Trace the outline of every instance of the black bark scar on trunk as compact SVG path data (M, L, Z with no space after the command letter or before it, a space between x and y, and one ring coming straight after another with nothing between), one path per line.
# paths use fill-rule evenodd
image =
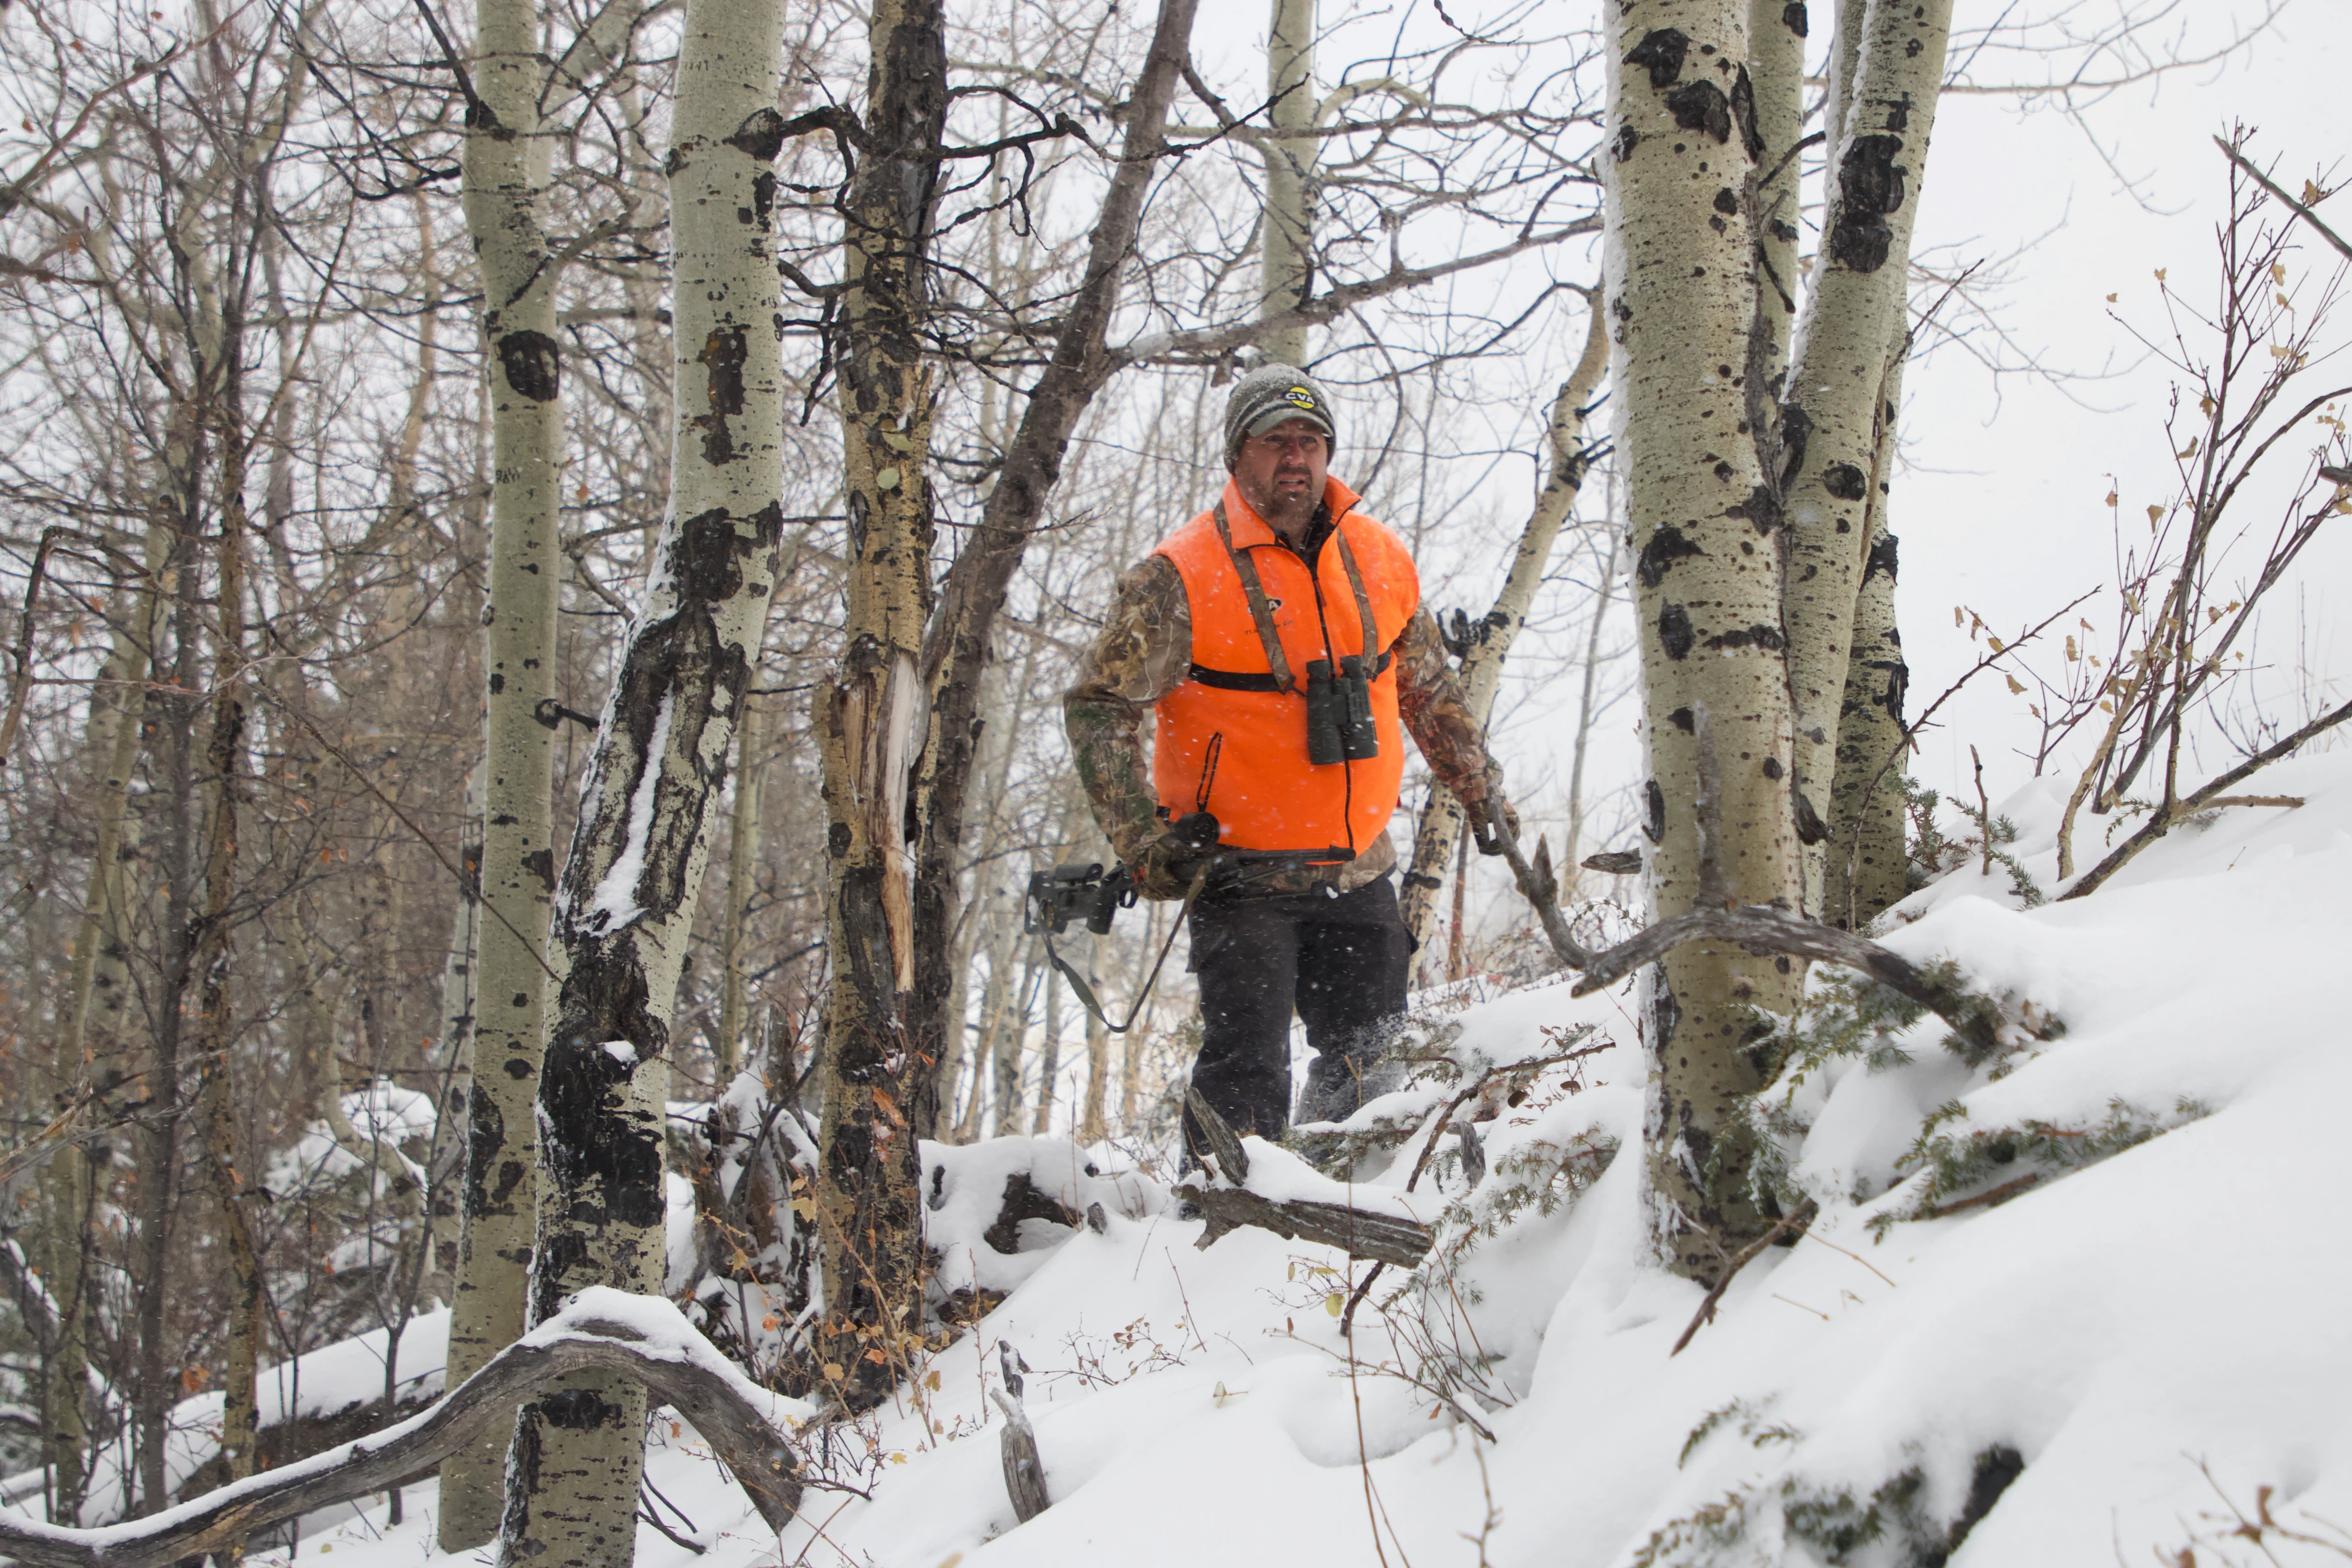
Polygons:
M785 122L774 109L762 107L746 118L725 142L761 163L771 163L777 157L785 138Z
M1898 538L1889 532L1871 546L1862 580L1865 584L1873 574L1884 571L1892 584L1898 580Z
M1831 464L1823 472L1823 485L1828 493L1835 499L1851 501L1863 500L1866 494L1867 486L1866 478L1861 468L1852 464Z
M1786 646L1786 639L1780 629L1759 624L1743 630L1737 629L1718 634L1706 639L1704 646L1711 650L1727 651L1751 646L1768 651L1778 651Z
M1679 660L1686 657L1695 644L1695 635L1686 607L1679 604L1669 604L1662 609L1658 627L1662 648L1671 659Z
M1678 79L1689 48L1690 40L1687 35L1674 27L1650 31L1625 58L1625 64L1647 69L1653 89L1663 91L1674 86Z
M747 334L742 325L716 327L709 335L698 360L708 371L709 413L694 416L691 423L703 433L704 459L714 467L723 466L737 457L727 419L742 413L745 405L744 366L747 355Z
M1665 106L1680 129L1706 133L1718 143L1727 143L1733 132L1733 106L1721 89L1704 79L1676 87L1665 96Z
M1676 560L1702 555L1706 552L1674 525L1660 525L1644 547L1636 564L1636 576L1643 586L1654 588L1660 585Z
M1663 790L1657 780L1654 777L1645 782L1645 816L1642 829L1653 843L1662 843L1665 828L1665 803Z
M1783 458L1780 484L1784 490L1802 468L1811 429L1810 416L1800 403L1783 403L1779 418L1779 439Z
M1838 209L1828 247L1835 261L1856 272L1871 273L1886 264L1894 237L1885 216L1900 209L1906 197L1906 174L1895 160L1904 148L1903 138L1886 133L1853 137L1840 164Z
M1744 62L1738 68L1729 98L1729 111L1740 132L1742 143L1751 159L1759 159L1764 150L1764 142L1758 126L1758 116L1751 77Z
M497 351L508 384L521 396L541 403L553 401L560 394L561 352L554 339L536 331L525 330L504 333L498 339Z
M1759 485L1753 488L1747 500L1726 509L1726 517L1748 520L1759 535L1768 535L1783 521L1783 513L1780 500L1769 487Z

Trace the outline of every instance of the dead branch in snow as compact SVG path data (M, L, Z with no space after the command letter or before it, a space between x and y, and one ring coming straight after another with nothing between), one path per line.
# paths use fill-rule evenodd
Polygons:
M1897 953L1851 932L1823 925L1771 906L1701 909L1659 921L1594 960L1572 989L1571 995L1581 996L1602 988L1689 941L1707 939L1734 942L1753 952L1784 953L1849 967L1937 1013L1970 1046L1988 1051L1997 1048L2000 1013L1991 1000L1939 982Z
M1234 1230L1246 1226L1267 1229L1283 1237L1320 1243L1343 1249L1349 1257L1415 1268L1433 1245L1430 1230L1413 1220L1310 1200L1275 1200L1236 1186L1216 1187L1197 1180L1176 1188L1178 1196L1199 1206L1208 1226L1198 1246L1203 1249ZM1246 1178L1250 1163L1237 1134L1193 1088L1186 1090L1186 1110L1201 1138L1202 1156L1224 1180L1237 1184Z
M646 1345L641 1329L587 1312L563 1320L562 1337L537 1337L509 1345L438 1404L406 1422L285 1468L262 1473L141 1521L91 1529L68 1529L0 1516L0 1552L28 1568L161 1568L289 1518L364 1495L429 1468L499 1421L510 1421L517 1405L560 1380L593 1369L640 1378L655 1400L677 1410L730 1468L766 1523L779 1531L795 1516L802 1490L798 1459L788 1440L733 1383L711 1368Z
M1780 1218L1772 1228L1733 1258L1723 1275L1707 1292L1695 1314L1669 1352L1669 1360L1685 1349L1701 1327L1712 1321L1721 1297L1742 1268L1768 1247L1789 1238L1801 1237L1819 1210L1810 1199L1801 1207Z

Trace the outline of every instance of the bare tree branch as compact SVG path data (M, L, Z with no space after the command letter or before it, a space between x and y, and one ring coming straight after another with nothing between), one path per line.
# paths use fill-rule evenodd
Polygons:
M649 1311L676 1313L667 1302L602 1292L503 1351L435 1406L395 1426L220 1489L135 1523L72 1530L0 1516L0 1551L29 1568L159 1568L310 1510L377 1491L432 1467L496 1422L509 1419L517 1405L561 1379L592 1369L639 1377L655 1398L678 1411L731 1469L767 1524L779 1531L795 1516L802 1490L797 1456L745 1391L747 1386L707 1343L701 1357L650 1339L633 1315ZM626 1299L630 1311L599 1315ZM700 1338L680 1317L678 1334Z

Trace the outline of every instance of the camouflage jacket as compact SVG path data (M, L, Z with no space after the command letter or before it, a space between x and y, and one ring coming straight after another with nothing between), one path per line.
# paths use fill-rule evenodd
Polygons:
M1095 816L1123 863L1134 865L1162 828L1143 734L1146 710L1187 679L1192 656L1189 602L1178 567L1166 557L1153 553L1122 575L1101 633L1081 660L1076 679L1063 698L1066 730ZM1479 730L1448 664L1436 626L1425 606L1417 608L1393 647L1401 717L1439 780L1467 805L1485 799L1499 772L1488 760ZM1395 868L1396 855L1389 835L1382 833L1350 863L1283 874L1259 884L1264 892L1302 891L1316 882L1333 882L1342 891L1361 886Z

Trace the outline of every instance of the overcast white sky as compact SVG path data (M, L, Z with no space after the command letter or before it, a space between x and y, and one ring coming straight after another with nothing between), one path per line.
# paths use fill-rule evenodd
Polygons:
M2116 95L2089 121L2147 201L2135 201L2080 134L2049 114L2024 114L1999 100L1949 96L1940 110L1921 221L1924 244L1998 259L2023 246L2003 316L2020 343L2039 348L2052 364L2123 374L2063 391L2024 377L1994 379L1949 350L1912 371L1904 420L1911 468L1898 479L1892 516L1904 545L1900 606L1917 703L1932 700L1981 652L1952 627L1951 606L1966 603L2008 634L2108 576L2114 533L2104 499L2116 475L2126 524L2145 527L2145 506L2172 499L2172 463L2162 426L2170 383L2164 366L2144 361L2125 323L2159 331L2163 319L2154 270L2200 306L2213 298L2215 225L2226 204L2225 164L2210 138L2242 121L2291 190L2313 174L2343 180L2345 77L2352 66L2352 8L2340 0L2293 0L2269 33L2225 64ZM1952 724L1923 742L1922 767L1946 780L1965 777L1969 740L1980 743L1996 799L2027 770L1987 741L2018 742L2020 700L1988 678L1950 708ZM2329 624L2343 602L2352 552L2324 536L2305 565L2311 660L2326 674L2349 673ZM2296 653L2292 596L2266 628L2263 650L2291 665ZM2200 1L2179 9L2209 31L2255 9ZM2339 262L2322 244L2308 243L2302 257L2312 270L2331 274ZM2352 340L2352 321L2344 321L2332 340ZM2352 363L2337 363L2338 383L2352 381ZM1992 9L1963 0L1963 13Z

